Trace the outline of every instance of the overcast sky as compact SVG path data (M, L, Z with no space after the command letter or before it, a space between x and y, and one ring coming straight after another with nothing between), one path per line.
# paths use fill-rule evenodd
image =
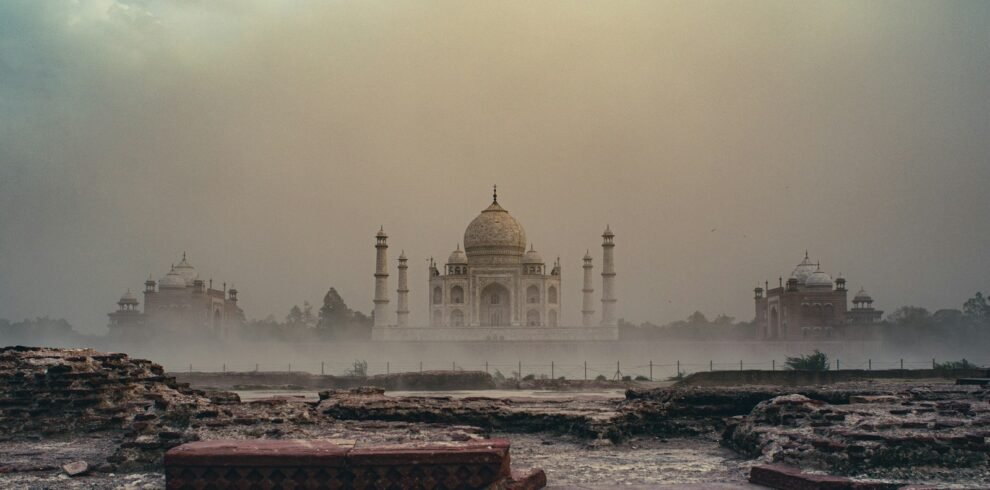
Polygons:
M138 292L149 274L159 279L185 250L203 278L236 284L248 317L283 316L294 303L317 302L332 285L354 309L372 309L375 232L381 224L390 235L392 266L402 248L410 258L412 322L425 322L427 258L446 259L470 221L490 203L491 184L499 184L499 202L518 219L543 257L563 260L563 322L580 321L581 256L590 249L600 273L602 229L609 223L615 233L619 316L632 321L667 322L699 310L752 319L752 287L788 274L806 250L831 274L843 273L853 290L865 286L888 312L898 306L957 307L977 290L990 291L990 1L829 1L361 2L209 0L11 0L0 3L0 317L64 316L84 332L105 332L106 315L127 287Z

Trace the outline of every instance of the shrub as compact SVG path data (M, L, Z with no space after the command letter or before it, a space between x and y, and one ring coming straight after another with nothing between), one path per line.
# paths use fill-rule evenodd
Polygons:
M602 375L598 375L595 379L595 381L607 381L607 380L606 376Z
M935 363L935 370L951 370L970 369L974 369L979 367L964 358L959 361L947 361L943 363Z
M362 377L367 377L367 372L368 362L361 360L356 360L353 364L352 369L347 372L347 376Z
M632 377L630 376L623 376L622 379L622 381L631 381L632 379Z
M829 360L826 354L816 349L812 354L796 357L787 357L785 363L786 368L790 370L801 371L827 371L829 368Z
M634 381L649 381L649 378L645 376L641 375L637 375L634 379L636 380Z
M531 381L536 379L536 378L534 374L529 374L522 378L522 379L527 381Z
M496 369L494 374L493 375L493 379L496 381L501 382L506 380L506 377L499 371L501 370Z

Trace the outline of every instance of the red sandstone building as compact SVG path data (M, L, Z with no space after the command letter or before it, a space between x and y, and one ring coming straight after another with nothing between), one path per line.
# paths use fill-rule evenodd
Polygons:
M806 252L804 259L797 265L785 285L780 278L778 288L758 287L754 290L757 331L762 339L796 340L834 338L838 339L859 338L866 336L870 325L877 324L883 312L872 308L873 299L862 288L853 299L853 308L848 309L846 281L842 276L835 279L820 269L820 264L811 262Z
M118 340L133 341L145 340L161 333L201 336L224 339L243 323L244 315L237 303L237 290L233 288L214 289L212 279L207 283L200 279L198 273L183 254L182 260L157 282L149 278L145 283L143 312L139 310L139 302L129 290L118 301L118 310L108 315L110 336Z

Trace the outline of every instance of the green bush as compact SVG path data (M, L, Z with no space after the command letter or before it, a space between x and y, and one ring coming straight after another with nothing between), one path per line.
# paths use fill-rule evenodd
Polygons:
M785 363L786 368L790 370L801 371L828 371L830 366L829 360L826 354L816 349L812 354L796 357L787 357Z
M948 361L941 363L935 363L935 370L951 370L974 369L979 367L964 358L959 361Z

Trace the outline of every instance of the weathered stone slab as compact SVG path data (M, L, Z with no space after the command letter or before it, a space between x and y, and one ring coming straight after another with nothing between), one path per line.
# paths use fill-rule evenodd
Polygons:
M213 466L307 466L342 467L346 465L346 457L350 447L333 441L311 440L215 440L188 443L172 449L165 454L165 467L181 466L186 467Z
M546 475L540 470L512 474L509 465L509 441L504 439L448 443L427 443L359 448L354 448L354 441L330 440L286 440L206 441L190 443L172 449L165 454L166 488L171 489L234 488L476 488L536 489L546 486Z
M806 474L795 468L781 465L763 465L751 467L749 481L752 483L780 490L848 490L850 486L850 480L846 478L823 475L814 475Z

